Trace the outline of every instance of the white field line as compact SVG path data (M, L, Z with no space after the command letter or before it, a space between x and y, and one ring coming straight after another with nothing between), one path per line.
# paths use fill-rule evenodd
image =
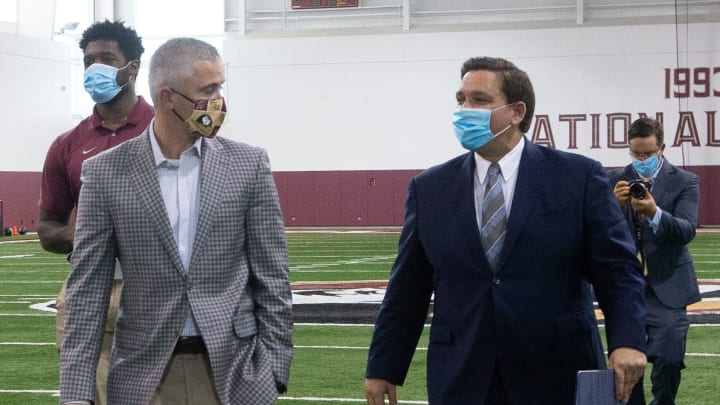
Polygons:
M0 389L0 393L19 394L50 394L54 396L59 396L60 392L59 390L18 390Z
M352 398L336 398L314 397L294 397L280 396L278 400L299 401L304 401L316 403L319 402L342 402L361 403L365 403L366 399ZM59 390L18 390L0 389L0 393L17 394L49 394L55 396L59 396L60 392ZM428 405L427 401L398 400L398 404L407 404Z
M17 280L13 281L2 281L3 284L61 284L65 282L63 280L55 281L40 281L20 280Z
M53 317L57 316L53 313L43 314L22 314L4 313L0 313L0 317Z
M294 323L295 326L305 326L318 327L316 326L325 327L374 327L374 324L346 323L314 323L310 322L302 323ZM690 327L720 327L720 324L691 324ZM602 325L598 325L601 330L605 326L601 324Z
M69 270L43 270L21 269L15 269L11 270L7 269L0 270L0 274L4 275L11 274L18 274L39 273L43 274L54 273L52 274L61 273L67 273Z
M30 261L26 260L21 262L5 263L1 264L4 268L15 267L20 267L24 268L32 266L43 265L51 265L66 264L68 269L70 266L65 259L60 260L52 261L49 262L47 261L39 262L41 261Z
M304 269L300 270L290 267L290 271L294 273L376 273L380 271L390 274L390 269L366 270L351 270L341 269L329 270L325 269L309 270Z
M349 256L346 254L330 254L326 255L316 254L305 254L303 255L293 255L290 257L291 259L304 258L343 258ZM374 250L373 250L373 252L378 252ZM357 252L352 252L355 253Z
M328 350L369 350L369 347L365 346L345 346L323 345L295 345L294 349L305 349ZM55 342L0 342L0 346L54 346ZM720 357L720 353L686 353L686 357ZM417 347L416 351L427 351L428 347Z
M288 234L400 234L400 226L389 226L387 227L383 227L376 229L353 229L349 228L339 229L309 229L311 228L298 229L286 228L285 233Z
M291 266L290 269L292 271L321 268L331 266L349 265L356 264L370 263L383 261L393 259L395 258L395 255L387 255L385 256L375 256L363 258L332 262L333 263L320 263L303 265Z
M0 256L0 259L19 258L27 257L31 257L35 255L31 254L17 254L19 255L14 255Z
M31 303L31 301L0 301L0 304L27 304Z
M368 350L370 347L358 346L340 346L318 345L294 345L294 348L305 349L309 349L332 350ZM425 347L417 347L416 350L421 351L425 351L428 349Z
M56 343L40 342L0 342L0 346L54 346L55 344Z
M294 323L295 326L310 326L333 327L374 327L374 324L354 324L346 323L348 324L338 323L311 323L307 322L309 323Z
M295 345L294 348L305 349L335 350L369 350L369 347L357 346L338 346L316 345ZM720 357L720 353L686 353L686 356L691 357ZM426 347L417 347L415 351L426 351L429 349Z
M321 402L343 402L362 403L366 403L366 399L350 398L334 398L312 397L291 397L281 396L277 399L282 400L298 401ZM397 400L397 404L413 404L426 405L429 403L426 401Z
M37 239L22 239L20 240L14 240L2 241L1 240L0 245L5 244L25 243L35 242L36 243L40 241Z

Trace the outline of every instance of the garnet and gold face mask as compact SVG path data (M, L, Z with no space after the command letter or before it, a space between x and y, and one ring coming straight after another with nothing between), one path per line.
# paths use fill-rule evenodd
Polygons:
M193 111L187 119L182 117L173 108L173 111L177 117L186 123L191 131L199 133L203 137L211 138L215 136L220 128L226 116L227 107L223 97L212 99L208 99L194 100L175 90L171 89L174 92L187 100L193 104Z

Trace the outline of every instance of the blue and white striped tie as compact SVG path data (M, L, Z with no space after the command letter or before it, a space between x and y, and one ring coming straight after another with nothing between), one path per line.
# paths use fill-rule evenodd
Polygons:
M506 230L506 212L502 184L498 179L501 172L498 163L492 163L488 170L485 183L485 190L482 205L481 228L481 234L482 244L492 269L496 270L500 257Z

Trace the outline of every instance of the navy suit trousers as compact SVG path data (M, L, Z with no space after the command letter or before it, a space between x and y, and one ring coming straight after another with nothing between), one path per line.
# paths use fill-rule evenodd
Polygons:
M689 322L685 308L670 308L661 303L649 287L646 292L647 320L646 328L647 338L647 353L648 361L653 365L651 374L652 390L653 398L649 405L675 405L675 400L681 380L681 370L685 368L684 360ZM634 388L629 405L646 405L642 378Z

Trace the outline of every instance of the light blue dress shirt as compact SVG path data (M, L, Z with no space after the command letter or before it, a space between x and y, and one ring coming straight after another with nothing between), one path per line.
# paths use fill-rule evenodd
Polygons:
M651 218L646 218L649 224L654 233L656 233L659 226L659 223L662 216L662 211L660 207L656 205L656 211L655 215ZM658 175L661 169L664 162L664 158L660 158L660 163L658 167L651 177L653 184L656 183Z
M198 138L192 146L182 153L179 159L169 159L165 158L158 144L153 128L154 120L149 127L152 149L155 160L159 184L174 238L176 242L185 272L189 271L189 267L197 225L199 211L200 191L201 152L202 138ZM200 335L198 327L190 308L181 336L195 336Z

